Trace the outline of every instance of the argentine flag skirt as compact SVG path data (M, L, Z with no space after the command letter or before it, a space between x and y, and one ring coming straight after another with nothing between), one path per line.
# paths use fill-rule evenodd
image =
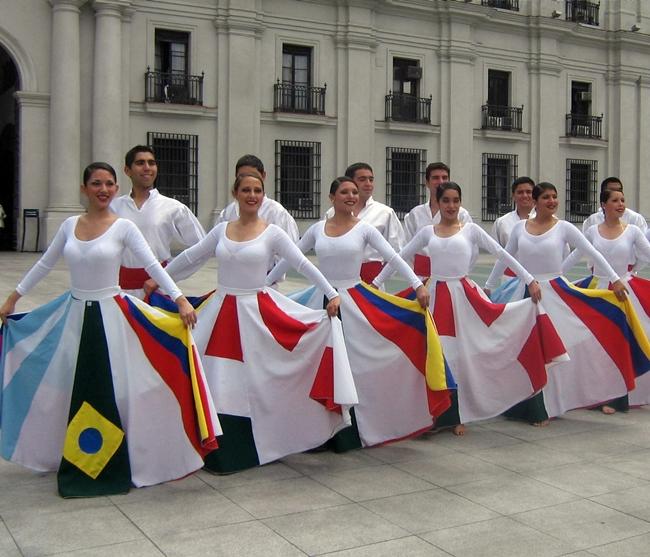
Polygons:
M202 467L204 455L215 447L215 437L220 428L191 334L177 317L171 317L130 296L112 292L93 301L78 299L68 292L49 303L21 316L12 316L2 331L1 451L4 458L38 471L57 471L59 491L63 497L95 496L127 492L131 485L141 487L180 478Z

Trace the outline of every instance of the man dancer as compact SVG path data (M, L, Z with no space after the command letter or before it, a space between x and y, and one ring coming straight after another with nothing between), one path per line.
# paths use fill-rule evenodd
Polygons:
M155 256L164 266L171 257L171 246L174 241L186 246L193 245L205 236L204 230L196 217L187 206L179 201L160 194L155 187L158 169L154 151L150 146L138 145L126 152L124 172L130 178L132 185L130 193L113 200L111 208L118 216L132 221L136 224L149 244ZM143 284L150 278L144 269L138 267L136 258L127 250L124 255L120 272L120 287L139 297L143 297Z
M532 179L526 176L522 176L514 180L512 186L512 195L515 206L514 210L498 218L494 221L491 234L496 241L505 248L511 232L515 224L521 220L528 219L534 208L534 202L532 194L535 183Z
M276 225L283 229L295 243L299 240L299 232L297 224L289 212L278 202L269 198L265 195L258 214L265 222ZM235 172L236 176L243 174L252 174L259 175L264 182L266 178L266 173L262 161L254 155L248 154L241 157L236 163ZM226 221L227 222L235 220L239 218L239 208L237 203L233 201L223 209L217 218L215 224Z
M344 174L356 184L359 192L359 200L353 211L358 218L375 227L398 253L404 245L404 232L401 224L394 210L390 207L373 199L372 195L374 191L374 173L372 167L364 162L358 162L349 166ZM379 273L383 267L381 255L373 248L366 246L361 271L361 278L369 284ZM331 207L326 213L326 218L331 218L335 212Z
M623 215L620 219L627 224L633 224L639 227L645 233L648 227L645 218L640 214L626 207ZM601 182L600 191L601 193L606 190L623 192L623 184L619 178L611 176L606 178ZM583 222L582 228L583 234L590 226L603 223L605 219L603 210L599 209L597 212L592 214Z
M439 223L441 219L438 202L436 198L436 192L439 185L450 180L450 169L444 162L433 162L427 166L425 175L426 185L429 191L429 201L413 208L406 216L404 220L404 226L407 242L411 240L421 228ZM426 253L417 253L413 265L415 273L420 277L430 277L430 259ZM472 222L472 218L467 210L461 206L458 217L462 224Z

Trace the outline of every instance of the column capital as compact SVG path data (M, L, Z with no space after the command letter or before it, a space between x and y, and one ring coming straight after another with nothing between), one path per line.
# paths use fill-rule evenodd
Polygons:
M89 0L48 0L54 9L71 9L77 11Z
M262 13L255 10L241 9L229 7L225 8L217 8L217 14L213 23L218 32L225 32L248 35L252 35L258 37L264 32L265 26Z
M92 5L96 13L113 13L120 16L132 8L132 0L92 0Z

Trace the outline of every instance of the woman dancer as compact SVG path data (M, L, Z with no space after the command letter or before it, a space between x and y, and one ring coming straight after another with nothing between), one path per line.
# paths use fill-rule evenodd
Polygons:
M533 196L536 202L536 217L517 224L513 229L506 250L520 261L541 283L544 305L567 349L570 361L555 367L542 394L515 407L506 415L526 420L535 425L547 425L549 417L557 416L571 409L592 405L623 395L634 387L634 377L650 367L646 354L650 353L650 347L642 331L633 323L639 323L629 302L625 303L627 289L610 265L573 225L554 217L558 204L556 187L546 181L535 186ZM562 277L562 256L566 244L575 247L594 260L612 285L612 292L601 290L586 290L575 287ZM487 282L487 288L497 286L504 269L502 262L497 262Z
M359 197L358 187L349 177L339 177L332 182L329 195L334 212L332 217L311 225L297 245L304 252L314 249L319 261L319 268L331 284L338 288L341 298L341 312L345 335L345 341L359 397L359 404L354 407L355 424L335 436L330 445L337 452L394 440L430 429L433 415L437 412L434 393L427 388L424 365L428 342L437 345L439 354L437 368L429 371L444 377L444 365L436 334L426 337L423 326L426 316L422 309L428 307L429 294L420 280L374 227L354 216L353 211ZM368 246L377 251L386 262L392 262L415 290L418 302L409 301L376 291L361 283L360 272L364 252ZM267 277L267 283L272 284L287 271L287 262L281 261ZM317 303L324 298L318 293L311 298ZM444 405L448 398L447 393L439 396Z
M641 230L637 226L624 223L621 219L625 212L625 198L622 191L612 190L603 190L600 195L600 200L605 219L603 223L592 226L587 229L585 236L604 257L628 287L630 300L645 331L650 331L650 282L631 273L632 268L640 261L650 262L650 244ZM619 411L628 411L630 403L637 405L650 403L650 374L644 374L636 379L636 388L627 395L621 397L601 406L602 413L611 414ZM593 276L577 283L590 288L608 288L610 283L605 269L596 262L593 267ZM563 272L568 272L583 256L579 250L574 250L562 265Z
M406 259L426 247L431 257L431 281L429 285L433 315L442 343L446 358L458 385L458 405L436 422L437 426L454 426L454 433L461 435L465 433L464 423L498 415L513 404L536 393L546 382L546 365L562 359L565 351L550 322L536 302L540 293L539 285L528 272L475 223L461 224L458 217L461 200L461 189L456 183L446 182L439 186L436 193L441 213L441 220L439 224L421 229L402 251L401 256ZM528 284L532 299L509 304L492 304L478 287L467 277L480 247L495 255ZM394 270L389 266L377 277L376 282L384 281Z
M223 436L218 439L220 448L206 457L206 468L217 473L228 473L272 461L292 453L304 451L321 445L340 429L350 424L349 406L357 400L337 314L340 298L336 291L279 227L262 221L258 212L264 197L264 183L258 174L241 174L234 183L233 194L239 206L239 220L217 224L200 242L178 255L166 269L171 276L186 276L194 272L214 254L219 264L217 291L201 304L195 335L223 429ZM267 269L275 256L284 257L300 272L320 287L328 296L327 312L305 308L265 285Z
M3 387L2 398L2 456L39 471L58 470L59 493L65 497L95 496L126 492L131 485L146 486L185 476L203 466L204 445L213 444L218 422L203 383L202 372L187 326L193 326L197 318L192 307L158 263L135 224L114 215L108 208L118 189L115 171L107 163L94 163L85 168L81 192L88 201L87 213L64 221L44 255L26 275L0 308L0 317L5 325L2 354ZM122 253L128 247L152 276L164 284L176 302L182 320L164 315L136 299L119 293L118 276ZM17 301L45 276L63 254L70 271L71 291L21 317L11 318ZM204 409L196 415L195 404Z

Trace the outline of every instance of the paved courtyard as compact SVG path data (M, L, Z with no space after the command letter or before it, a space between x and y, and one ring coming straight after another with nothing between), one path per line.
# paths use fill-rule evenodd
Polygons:
M637 556L650 555L650 407L610 416L594 411L573 411L542 429L500 419L470 426L464 439L443 431L392 445L340 454L324 453L294 455L279 462L230 476L214 476L202 471L180 481L133 491L128 495L90 499L62 500L57 494L54 474L37 474L0 460L0 555L119 556L287 556L324 555L346 557L377 556L540 557ZM0 301L7 295L36 256L4 252L0 254ZM25 311L65 290L68 274L62 264L17 306ZM214 284L214 262L180 285L190 294L203 293ZM286 289L295 288L300 282L293 281ZM490 267L485 261L478 274Z

